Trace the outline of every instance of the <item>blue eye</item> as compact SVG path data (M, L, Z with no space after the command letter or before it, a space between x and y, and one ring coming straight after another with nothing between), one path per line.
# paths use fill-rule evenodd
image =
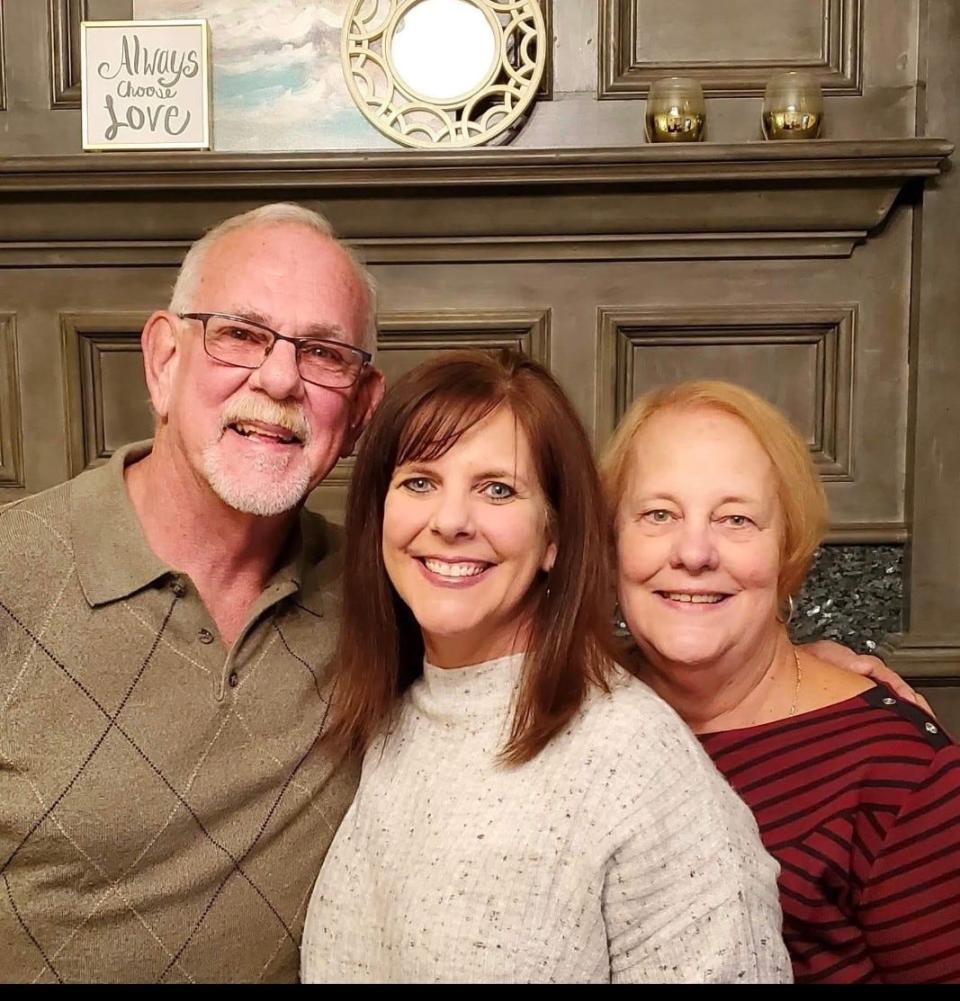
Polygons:
M737 528L742 528L747 527L753 524L752 520L747 516L740 514L725 516L724 520L732 527Z
M491 500L506 500L515 496L516 491L508 485L502 482L496 481L484 485L483 491Z
M262 343L269 339L263 332L250 328L239 326L227 326L220 332L219 336L226 339L242 343Z
M656 525L662 525L668 523L671 517L670 512L664 509L655 509L644 513L644 519Z
M310 343L302 347L301 352L302 356L318 360L340 360L339 356L329 348L327 346Z
M430 481L425 477L412 477L401 482L400 486L414 493L426 493L430 488Z

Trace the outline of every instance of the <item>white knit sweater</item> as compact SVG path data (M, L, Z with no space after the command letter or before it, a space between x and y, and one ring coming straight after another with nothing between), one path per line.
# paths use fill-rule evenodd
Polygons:
M406 694L394 730L367 750L359 791L330 848L309 905L302 945L301 972L304 982L346 981L467 982L788 982L791 968L781 937L776 864L762 848L752 814L726 784L680 718L641 682L621 675L609 696L594 690L570 725L530 762L518 767L503 766L496 758L510 723L511 701L523 660L520 655L462 669L442 670L429 665Z

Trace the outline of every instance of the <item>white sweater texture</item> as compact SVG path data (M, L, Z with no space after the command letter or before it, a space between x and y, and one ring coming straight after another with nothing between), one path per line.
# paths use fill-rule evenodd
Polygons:
M520 766L504 765L496 757L508 734L522 654L458 670L424 666L424 674L408 689L390 732L369 747L358 792L334 840L310 900L302 944L301 972L304 982L790 982L790 963L781 938L776 864L763 850L752 813L726 784L683 722L640 681L621 673L609 695L594 689L572 721L534 759Z

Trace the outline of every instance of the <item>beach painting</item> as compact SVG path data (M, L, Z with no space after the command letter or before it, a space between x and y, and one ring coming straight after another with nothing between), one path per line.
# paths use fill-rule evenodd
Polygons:
M212 48L213 92L213 148L220 151L285 151L367 150L397 147L369 123L350 97L341 67L340 34L350 0L133 0L133 18L149 20L205 18L209 25Z

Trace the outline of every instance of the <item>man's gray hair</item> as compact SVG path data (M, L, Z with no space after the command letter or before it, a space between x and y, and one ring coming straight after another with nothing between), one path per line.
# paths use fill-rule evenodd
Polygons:
M376 283L363 261L352 249L337 238L330 223L322 214L295 203L272 203L229 218L218 224L193 243L184 258L175 283L168 309L174 313L189 312L205 259L209 251L221 238L239 230L256 227L287 224L305 227L330 238L346 253L368 293L368 309L361 347L375 354L377 338L376 317L377 296Z

